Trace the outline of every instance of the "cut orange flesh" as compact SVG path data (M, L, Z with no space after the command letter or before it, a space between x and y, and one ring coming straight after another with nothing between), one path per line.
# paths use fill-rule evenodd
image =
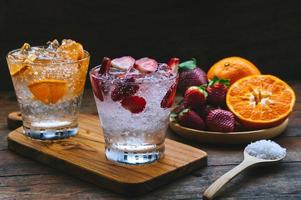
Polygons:
M284 121L289 115L292 111L295 103L295 94L292 88L288 84L276 77L271 75L254 75L252 76L248 76L239 80L232 85L229 89L227 94L226 101L228 107L241 122L243 124L248 127L257 128L265 128L274 126Z
M28 65L20 64L10 64L10 72L11 76L16 76L22 73L28 69Z
M32 83L28 85L28 87L31 92L34 96L35 98L41 101L46 104L50 104L50 103L54 104L57 102L65 95L67 88L66 89L67 82L63 80L47 79L45 80L43 80Z

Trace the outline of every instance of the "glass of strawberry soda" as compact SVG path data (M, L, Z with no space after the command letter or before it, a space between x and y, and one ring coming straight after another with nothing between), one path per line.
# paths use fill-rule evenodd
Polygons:
M102 64L91 69L90 74L90 78L100 120L104 135L105 141L105 153L108 160L122 164L137 165L145 164L153 162L163 157L165 148L164 143L166 131L168 124L168 118L171 111L176 91L178 77L177 68L178 58L171 59L168 64L158 63L154 60L149 58L144 58L137 60L129 56L114 59L104 58Z

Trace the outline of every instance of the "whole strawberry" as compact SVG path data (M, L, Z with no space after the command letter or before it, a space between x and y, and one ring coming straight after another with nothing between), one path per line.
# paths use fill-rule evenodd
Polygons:
M215 108L209 105L205 105L204 109L200 110L198 113L201 117L205 119L209 113L211 111L216 109L218 108Z
M207 101L210 105L217 106L225 106L226 96L229 84L229 80L219 79L216 77L214 77L214 79L210 81L206 90L208 94Z
M235 118L233 114L229 111L228 111L221 109L210 110L206 118L206 124L209 131L224 132L230 132L234 131L235 125Z
M207 92L206 92L204 87L200 86L191 86L185 91L184 98L185 107L189 107L193 109L194 110L199 111L204 109L206 104L206 102Z
M196 61L197 60L193 59L192 60L184 62L179 65L179 82L178 87L180 91L184 93L187 88L191 86L198 86L202 85L207 84L207 74L201 69L196 65Z
M195 112L190 109L184 109L184 110L180 112L177 118L178 123L183 126L190 128L201 130L204 130L205 126L204 120Z

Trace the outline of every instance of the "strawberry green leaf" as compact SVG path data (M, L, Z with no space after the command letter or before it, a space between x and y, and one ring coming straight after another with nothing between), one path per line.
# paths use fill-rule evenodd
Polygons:
M190 110L191 109L187 108L183 110L179 113L178 117L179 116L181 116L190 111Z
M206 91L206 85L202 85L198 87L199 89L205 96L206 98L208 95L208 93Z
M204 84L198 87L202 88L201 89L206 91L207 85L208 84Z
M175 119L178 115L177 113L172 112L170 115L170 117Z
M196 59L194 58L191 59L193 60L190 60L183 62L179 64L179 69L180 71L187 70L191 70L195 68L196 68Z
M229 80L225 79L220 79L219 82L224 84L225 86L229 87L230 85L230 84Z
M208 86L211 86L217 83L221 83L228 87L230 86L230 84L229 80L225 79L220 79L216 76L213 76L215 77L209 82Z
M211 86L215 84L219 81L219 78L217 76L213 76L215 77L211 80L210 81L208 85L209 86Z

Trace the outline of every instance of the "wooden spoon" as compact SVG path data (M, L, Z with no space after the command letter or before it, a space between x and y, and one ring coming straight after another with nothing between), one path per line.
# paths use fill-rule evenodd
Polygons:
M215 197L219 190L223 188L227 183L244 170L252 166L256 166L268 164L276 163L283 159L285 156L285 155L281 158L273 160L268 160L257 158L248 154L246 150L244 150L244 158L243 162L222 176L218 179L212 184L206 190L203 195L204 199L212 199Z

